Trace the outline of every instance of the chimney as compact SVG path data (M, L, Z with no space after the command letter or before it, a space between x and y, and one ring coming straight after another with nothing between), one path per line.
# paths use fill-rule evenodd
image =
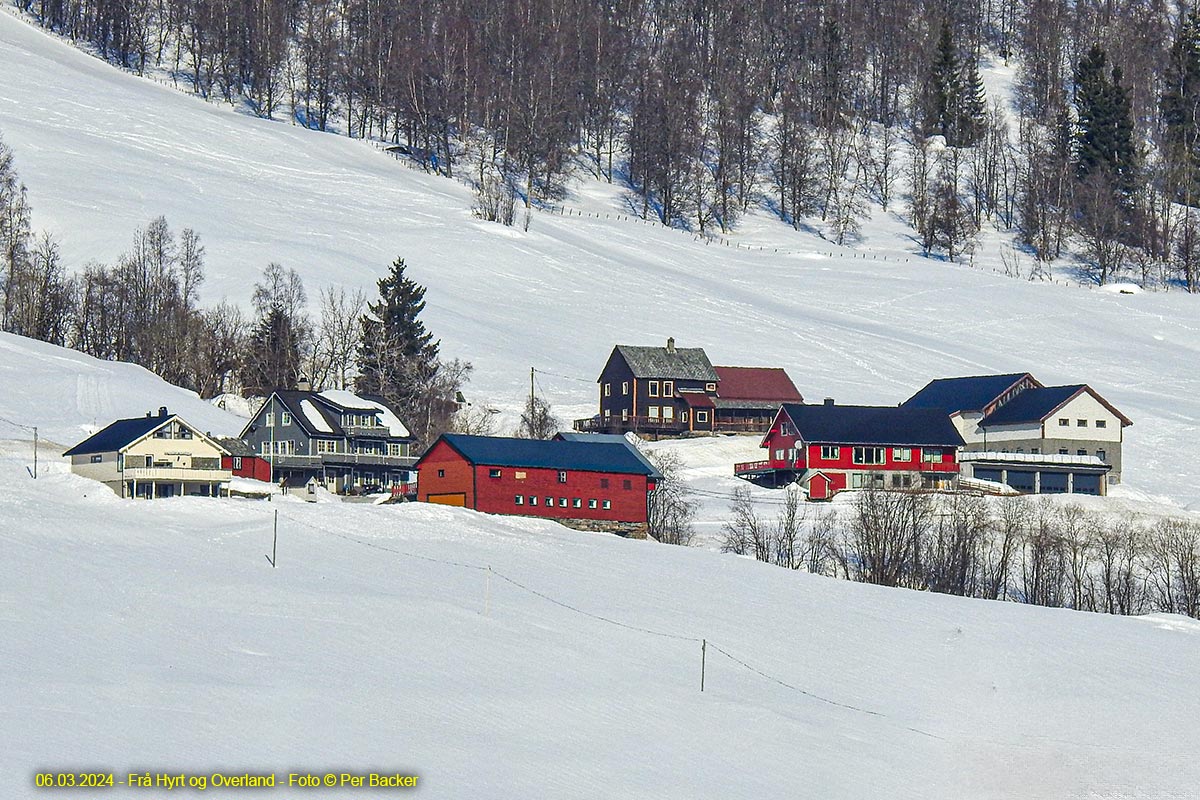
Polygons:
M304 375L297 376L296 389L300 391L312 391L312 386L310 380Z
M676 349L675 346L675 341L673 337L668 337L666 348L668 353L674 354Z
M834 406L835 402L834 398L826 397L823 401L824 406Z
M158 410L158 415L160 418L164 418L168 416L168 411L166 406L161 406Z

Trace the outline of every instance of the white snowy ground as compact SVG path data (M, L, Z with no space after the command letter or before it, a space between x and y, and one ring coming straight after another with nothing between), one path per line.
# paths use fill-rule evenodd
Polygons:
M615 217L621 192L601 182L581 182L566 203L594 210L598 218L535 213L528 232L474 220L469 190L453 181L411 170L363 142L250 117L114 69L3 12L0 23L0 132L13 149L35 211L35 223L60 235L69 264L116 259L137 226L162 213L176 229L189 225L200 232L208 252L207 302L227 297L245 305L257 273L272 259L300 270L314 299L321 287L337 284L368 289L397 254L406 257L414 278L428 285L427 320L447 355L465 358L477 367L468 398L500 407L508 420L523 401L530 365L545 371L537 381L563 418L593 414L596 376L613 343L656 343L673 334L681 346L704 346L716 364L784 365L806 397L881 404L900 402L932 377L1030 369L1045 383L1087 381L1135 420L1125 444L1127 485L1164 501L1200 507L1200 463L1193 456L1200 413L1197 300L1177 293L1128 295L1009 279L990 271L1000 265L996 247L979 254L976 269L906 256L900 225L878 210L862 231L870 250L856 254L758 215L747 220L738 239L769 247L753 251L697 242L690 234Z
M147 503L127 502L56 464L35 483L21 472L23 456L10 446L0 458L0 664L0 796L17 800L47 796L32 785L36 769L191 772L388 770L417 773L422 797L681 798L1143 798L1190 797L1200 783L1195 741L1200 695L1193 673L1200 660L1200 622L1170 617L1130 619L969 600L827 580L708 552L570 531L556 525L416 504L378 507L186 498ZM606 623L556 603L641 628L709 641L705 693L699 693L700 644ZM270 568L271 513L280 512L278 570ZM160 797L166 794L117 788L95 797ZM726 658L717 646L794 688L767 679ZM554 603L509 583L500 574L555 599ZM488 591L485 571L441 561L494 568ZM321 792L320 797L357 797L353 792Z

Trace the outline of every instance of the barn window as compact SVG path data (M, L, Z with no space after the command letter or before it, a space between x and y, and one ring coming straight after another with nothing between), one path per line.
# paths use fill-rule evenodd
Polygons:
M611 501L607 499L603 501L603 509L607 510L611 509Z
M501 469L489 469L489 478L497 479L501 477L502 474Z
M558 483L567 483L567 471L558 471Z
M238 470L242 469L242 457L233 457L232 462L232 467L234 470Z
M529 496L529 506L538 506L538 496Z
M623 488L626 490L632 490L632 484L631 480L623 480Z
M600 488L609 488L609 478L600 478Z
M1095 428L1106 428L1106 420L1095 420Z
M559 497L559 507L566 508L568 505L568 498L564 497Z
M588 509L597 509L597 500L593 499L589 499L588 504Z
M437 477L442 478L446 477L445 476L445 470L443 469L438 469L437 472Z
M573 507L578 509L582 507L582 502L581 498L574 498L572 502Z
M547 496L544 500L544 505L548 507L553 507L554 503L554 497Z
M524 495L514 495L514 501L515 505L520 506L524 504Z

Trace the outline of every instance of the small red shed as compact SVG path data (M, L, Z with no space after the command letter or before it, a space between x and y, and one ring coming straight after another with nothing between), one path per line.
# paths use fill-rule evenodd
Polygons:
M644 525L647 521L647 499L662 476L637 455L630 444L605 437L602 441L585 441L586 436L570 440L534 440L444 433L418 460L418 501L466 507L487 513L546 517L562 521L591 520Z

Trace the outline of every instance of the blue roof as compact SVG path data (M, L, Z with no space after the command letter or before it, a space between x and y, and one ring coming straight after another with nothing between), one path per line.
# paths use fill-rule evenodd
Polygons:
M65 456L112 452L118 451L176 416L172 414L167 416L147 416L138 418L119 420L114 422L64 453Z
M589 433L570 431L564 431L557 434L555 438L572 441L619 443L629 448L632 453L651 471L654 477L662 478L654 464L623 434Z
M1025 390L980 421L981 426L1040 422L1061 405L1080 391L1086 389L1086 385L1072 385L1068 386L1056 386Z
M1013 373L998 375L958 377L933 380L903 403L901 407L918 408L936 408L948 415L961 411L980 411L1029 373Z
M954 425L942 410L934 408L912 408L888 406L853 406L822 404L784 404L783 409L796 427L802 440L808 443L918 446L963 446L964 442Z
M438 441L444 441L475 465L539 468L646 475L657 479L662 476L626 442L603 441L541 440L456 434L443 434Z

